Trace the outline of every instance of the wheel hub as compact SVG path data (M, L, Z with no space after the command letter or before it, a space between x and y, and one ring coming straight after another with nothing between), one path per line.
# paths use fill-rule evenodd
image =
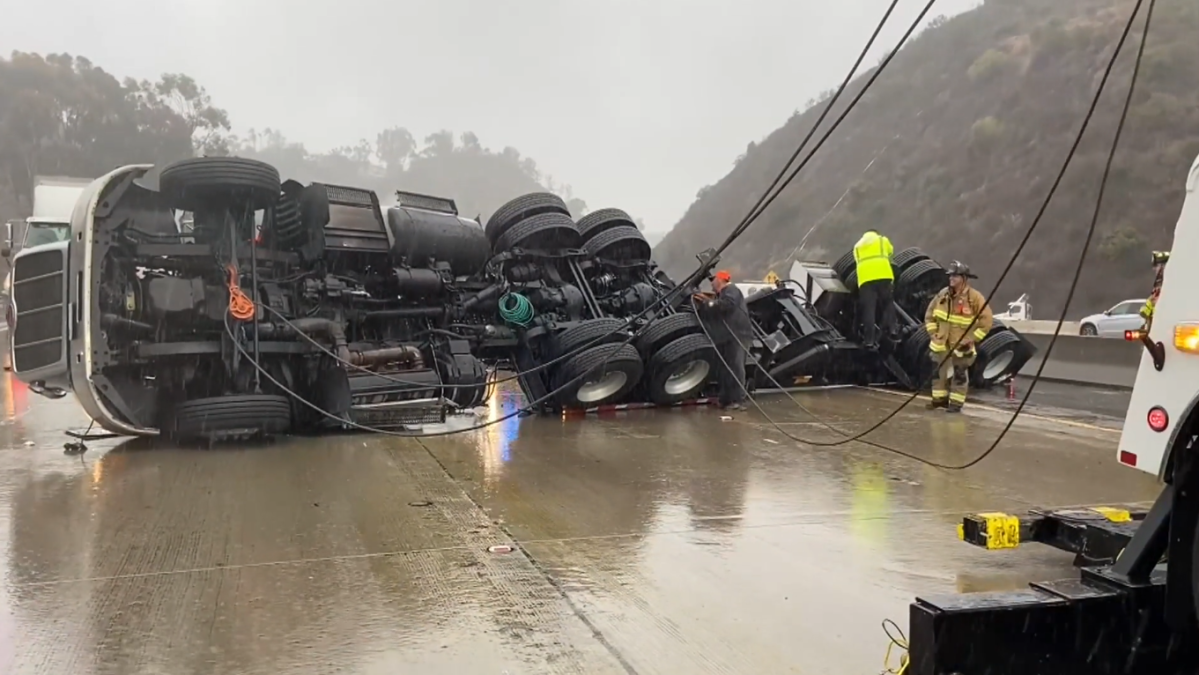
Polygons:
M1014 358L1014 350L1005 350L988 361L983 371L983 379L990 380L1000 377L1005 372L1012 362Z
M623 388L628 380L627 374L622 371L611 371L602 374L597 379L587 379L579 389L577 395L578 400L583 403L594 403L613 396Z
M710 369L710 365L706 360L696 359L679 365L668 377L664 385L665 392L670 395L677 395L686 393L703 384L707 379Z

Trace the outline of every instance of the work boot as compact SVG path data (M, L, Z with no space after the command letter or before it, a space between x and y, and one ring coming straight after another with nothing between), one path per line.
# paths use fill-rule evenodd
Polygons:
M961 413L962 411L963 405L959 403L955 403L950 405L946 407L946 412L951 413Z
M729 405L726 409L732 411L743 411L747 410L747 406L742 403L738 402L737 403L733 403Z
M943 408L947 408L948 404L947 399L931 399L926 405L926 409L933 410Z

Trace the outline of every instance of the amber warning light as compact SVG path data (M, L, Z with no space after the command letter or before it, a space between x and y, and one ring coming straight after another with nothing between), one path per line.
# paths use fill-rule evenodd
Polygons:
M1190 353L1199 353L1199 323L1188 322L1177 324L1174 329L1174 345L1177 350Z

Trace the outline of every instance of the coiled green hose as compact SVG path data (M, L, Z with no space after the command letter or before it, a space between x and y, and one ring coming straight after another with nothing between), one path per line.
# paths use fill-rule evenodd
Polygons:
M534 309L531 302L524 295L509 292L500 298L498 308L500 316L506 322L524 327L528 326L534 316Z

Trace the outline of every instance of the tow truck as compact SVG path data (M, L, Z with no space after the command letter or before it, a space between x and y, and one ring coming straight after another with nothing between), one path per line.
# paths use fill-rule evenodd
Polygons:
M1115 459L1124 466L1156 475L1163 483L1162 491L1147 512L1112 507L1012 514L994 512L968 515L958 527L959 538L987 549L1014 548L1023 542L1039 542L1076 554L1077 578L1031 584L1027 590L1005 593L978 593L918 598L910 606L909 662L904 675L988 674L1057 675L1120 673L1124 675L1193 675L1199 672L1199 497L1199 352L1199 260L1199 247L1199 157L1187 173L1184 204L1175 229L1171 264L1165 272L1161 295L1149 331L1129 331L1125 339L1143 342L1144 348Z

